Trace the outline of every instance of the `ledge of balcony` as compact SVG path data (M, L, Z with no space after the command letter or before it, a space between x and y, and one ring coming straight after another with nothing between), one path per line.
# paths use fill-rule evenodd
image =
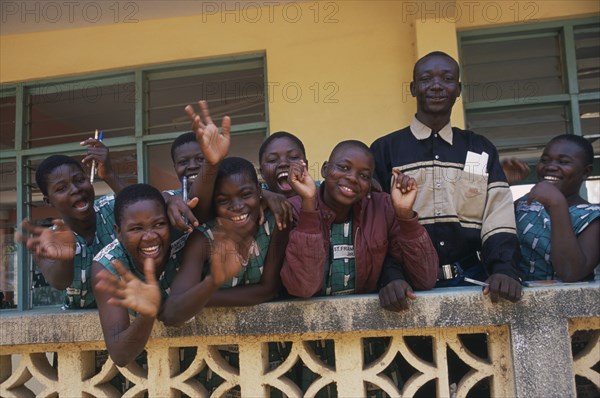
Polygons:
M417 293L418 299L411 303L409 311L394 313L381 309L376 294L278 301L249 307L209 308L181 327L167 327L156 321L151 339L196 336L265 336L277 334L319 334L386 330L406 328L421 329L477 326L482 325L522 324L539 325L542 319L557 318L587 318L600 316L600 281L587 283L565 284L548 287L525 288L521 302L513 303L503 300L494 305L488 296L483 296L479 287L446 288ZM56 343L103 341L97 310L64 311L53 307L36 309L24 312L8 311L2 312L0 323L0 345L7 346Z

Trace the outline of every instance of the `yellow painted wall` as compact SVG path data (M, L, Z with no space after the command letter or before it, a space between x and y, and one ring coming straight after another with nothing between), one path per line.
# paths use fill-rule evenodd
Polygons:
M465 0L456 0L456 9L461 11L461 18L456 18L456 26L458 30L476 28L489 27L499 25L513 25L542 22L552 20L594 16L600 17L600 1L594 0L517 0L479 0L475 1Z
M294 3L290 6L273 7L271 19L267 9L256 23L254 15L242 13L238 23L235 15L229 14L223 16L216 14L143 21L133 24L119 24L72 30L62 30L2 37L0 65L2 83L114 70L145 65L200 59L207 57L256 51L266 51L270 96L270 131L287 130L300 136L306 144L309 161L320 162L324 161L334 144L345 138L358 138L370 142L378 136L405 125L414 113L415 105L408 91L408 83L415 58L413 28L410 24L397 23L402 3L385 1L374 3L350 1L321 3L317 18L313 2ZM296 7L300 7L302 17L296 22L289 22L296 19ZM295 103L297 86L303 91L301 96Z
M255 9L243 7L248 3L238 2L240 11L226 14L208 13L186 17L144 20L140 17L137 23L105 25L83 28L0 36L0 81L4 83L42 79L124 69L147 65L185 61L246 52L265 51L270 92L270 131L287 130L300 136L306 145L310 163L324 161L334 144L343 139L358 138L369 144L378 137L408 124L416 108L408 89L415 59L436 48L457 56L456 30L473 28L498 23L506 24L513 23L507 4L516 4L523 13L530 12L530 2L537 6L536 20L598 14L599 6L597 1L477 1L480 12L468 0L450 1L355 1L291 2L262 9L260 17ZM457 125L464 125L460 102L452 121ZM494 21L491 13L496 7L502 7L501 19ZM468 6L474 8L472 15L464 14ZM296 99L298 86L303 92ZM211 2L219 7L224 2ZM460 9L461 18L455 13Z

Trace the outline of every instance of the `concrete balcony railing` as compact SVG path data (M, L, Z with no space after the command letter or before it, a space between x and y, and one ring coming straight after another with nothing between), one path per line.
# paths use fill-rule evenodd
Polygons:
M600 282L527 289L519 303L503 302L494 305L476 288L439 289L420 293L408 312L394 313L380 309L377 296L369 295L275 302L246 308L210 308L180 328L169 328L157 322L147 346L147 369L134 364L124 368L117 368L110 359L100 366L95 361L95 351L105 347L97 313L92 311L35 310L27 312L3 312L0 316L0 397L85 397L120 396L109 382L118 372L133 385L123 396L173 397L183 395L201 397L209 395L195 377L205 366L225 380L211 396L226 396L228 390L238 387L243 397L266 397L278 389L290 397L302 396L302 391L284 375L300 360L318 376L304 396L313 396L325 385L335 385L339 397L367 397L367 386L377 386L392 397L415 395L425 385L434 386L437 396L465 397L485 378L491 397L570 397L576 395L575 375L583 377L591 387L600 391L600 374L592 368L600 362ZM400 390L381 372L399 355L416 370ZM389 337L387 352L373 362L363 364L363 341L370 337ZM326 365L312 352L308 340L333 340L335 347L335 366ZM283 362L274 367L268 363L268 342L291 342L291 351ZM465 347L463 335L483 335L487 344L487 358L479 357ZM454 387L450 385L448 360L450 356L457 357L470 369ZM431 362L412 353L409 336L425 336L430 345ZM216 349L222 345L236 345L239 353L239 368L229 365ZM185 369L180 369L180 352L182 347L197 347L197 355ZM573 356L572 337L582 330L588 330L588 344Z

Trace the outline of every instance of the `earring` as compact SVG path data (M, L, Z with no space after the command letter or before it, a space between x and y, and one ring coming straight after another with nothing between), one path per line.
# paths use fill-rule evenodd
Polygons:
M366 199L371 199L371 193L369 193L371 192L367 193L366 197L368 198Z

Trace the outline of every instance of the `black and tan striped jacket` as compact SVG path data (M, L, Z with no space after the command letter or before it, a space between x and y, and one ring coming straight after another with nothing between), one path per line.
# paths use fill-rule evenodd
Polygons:
M519 244L517 239L512 196L504 175L495 146L483 136L448 125L438 132L434 132L415 118L410 126L377 139L370 147L375 159L375 176L385 191L389 192L393 167L417 180L418 192L414 209L419 215L419 221L426 228L439 255L440 264L450 264L473 255L479 250L487 273L503 273L518 279L517 265L520 258ZM472 153L467 161L468 151ZM473 162L477 158L481 163Z

